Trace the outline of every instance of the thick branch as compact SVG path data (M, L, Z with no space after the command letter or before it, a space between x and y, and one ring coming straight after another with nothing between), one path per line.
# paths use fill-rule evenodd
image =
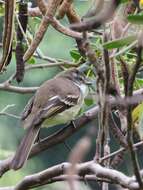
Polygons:
M88 162L82 163L81 164L77 164L76 166L78 173L79 176L85 176L87 173L89 177L89 173L93 175L94 174L96 174L96 178L103 178L109 180L114 183L117 184L121 185L123 187L134 190L139 190L139 188L138 184L134 179L134 177L129 177L124 174L121 172L111 169L106 168L101 166L102 165L97 164L92 161ZM5 189L10 190L21 190L30 189L44 185L50 183L50 179L64 174L65 172L71 165L70 163L64 163L57 165L47 169L41 172L31 175L27 176L20 182L14 187L8 187ZM4 188L0 188L0 190L4 190Z

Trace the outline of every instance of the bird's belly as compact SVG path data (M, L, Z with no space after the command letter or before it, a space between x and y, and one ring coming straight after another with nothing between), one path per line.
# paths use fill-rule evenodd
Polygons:
M51 127L56 125L65 124L72 120L74 120L80 109L80 106L78 105L74 107L66 110L63 112L58 114L54 117L52 117L48 119L45 121L44 122L42 125L42 127Z

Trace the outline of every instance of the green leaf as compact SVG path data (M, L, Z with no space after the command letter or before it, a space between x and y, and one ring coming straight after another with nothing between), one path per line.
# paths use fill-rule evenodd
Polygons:
M143 103L142 103L138 105L133 109L132 113L132 117L133 123L138 122L143 112Z
M35 64L36 62L35 58L33 57L32 57L28 60L28 64Z
M135 78L137 79L135 81L141 86L143 86L143 79L139 78Z
M121 0L121 3L126 3L130 0Z
M70 51L70 54L72 58L76 61L78 61L81 57L80 52L79 54L78 50L74 49Z
M94 102L93 99L85 99L84 101L86 106L92 106Z
M137 125L136 129L141 139L143 139L143 113L142 113L139 118L139 125Z
M2 3L0 6L0 16L4 16L4 10L5 12L4 8L4 5Z
M132 14L128 16L127 17L127 18L130 23L137 24L143 24L143 14L138 14L134 15Z
M120 39L112 40L114 41L107 42L103 44L103 47L107 49L120 48L124 46L126 46L130 44L134 41L136 40L136 36L134 35L126 37Z

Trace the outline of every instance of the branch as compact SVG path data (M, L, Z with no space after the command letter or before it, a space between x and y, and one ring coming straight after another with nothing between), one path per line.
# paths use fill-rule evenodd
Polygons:
M47 4L47 10L45 15L42 19L41 23L37 32L35 35L35 36L30 46L25 53L24 57L23 58L25 62L31 57L40 43L43 38L46 31L50 24L49 19L48 21L47 17L53 17L55 15L57 8L60 3L61 0L49 0Z
M10 104L12 105L7 105L5 108L0 111L0 116L3 115L11 117L18 119L21 119L19 118L21 117L14 114L8 113L5 111L11 107L15 106L15 104Z
M78 39L82 39L82 34L69 29L69 28L66 27L61 24L56 18L52 17L47 17L46 15L47 20L49 20L50 24L58 31L68 36ZM41 11L42 15L44 16L46 13L47 4L43 1L37 1L38 6L40 11ZM60 7L64 4L63 3L66 3L66 1L64 1ZM64 12L65 10L64 15L65 13L67 10L66 11L64 6ZM60 9L59 7L59 11L60 13ZM71 4L72 3L68 4L71 5Z
M29 6L28 11L28 16L33 17L42 16L42 14L38 7L30 8Z
M126 150L127 150L127 146L126 148L120 148L120 149L116 151L111 153L111 154L105 156L100 159L100 163L101 163L105 160L111 158L116 155ZM143 141L141 141L139 142L134 144L133 147L136 151L136 148L143 145Z
M109 180L115 184L117 184L125 188L131 189L134 190L139 190L139 187L137 182L135 180L133 175L133 177L129 177L121 172L117 171L113 169L109 169L101 166L102 165L97 164L92 161L91 161L79 164L76 165L76 167L78 172L78 176L81 177L85 176L86 175L94 177L94 180L96 180L96 178L104 178L105 180ZM52 178L57 177L64 174L66 170L68 170L71 166L71 164L67 162L60 164L49 168L38 173L24 177L24 179L19 182L15 187L6 187L6 189L5 190L26 190L34 188L50 183ZM0 190L4 190L3 186L2 188L1 186ZM95 174L95 176L92 175Z
M9 92L18 93L22 94L31 93L35 92L38 88L39 87L18 87L8 84L10 85L5 85L5 83L1 83L3 84L0 84L0 90L8 91Z
M64 65L73 67L74 66L75 68L76 64L75 63L65 62L64 61L62 62L49 63L43 64L38 64L34 65L26 66L25 70L28 71L26 70L37 69L42 69L50 67L62 66L66 66Z
M84 113L84 114L74 121L75 127L71 124L55 133L52 135L42 140L38 143L33 146L30 156L31 157L41 152L42 151L44 151L49 148L57 144L62 143L68 138L75 133L85 126L85 124L86 124L93 120L96 116L99 110L98 106L94 106L96 107L92 108Z
M85 182L90 181L96 182L95 181L99 182L103 181L102 182L104 181L108 183L113 183L109 180L97 178L95 175L91 175L92 174L83 176L75 175L73 176L75 180L81 181ZM67 175L62 175L55 177L51 178L46 181L42 183L42 185L51 184L57 182L66 181L68 177ZM14 187L2 187L4 188L0 188L0 190L14 190Z
M81 18L79 16L76 12L72 4L71 3L71 7L70 5L69 8L66 13L66 15L68 19L70 24L79 23L81 22ZM76 40L77 46L80 53L84 58L86 56L86 52L84 48L84 40L82 39L83 40L77 39ZM87 35L88 37L88 34Z
M37 1L37 5L43 16L44 14L45 16L47 9L47 5L45 1L43 0L37 0L36 3Z
M113 183L109 180L97 178L95 175L90 174L90 175L81 176L75 175L73 177L75 180L87 182L85 181L94 181L95 183L95 181L99 182L103 182L104 181L108 183ZM48 183L49 184L56 182L62 181L66 181L68 179L68 175L59 175L61 176L51 178Z
M132 117L132 105L129 105L127 108L127 139L130 153L132 162L135 175L141 189L143 188L143 182L140 173L140 168L137 155L133 148L133 129L132 124L133 126ZM136 62L130 75L129 76L128 83L127 96L129 96L129 97L133 95L133 90L135 78L139 68L141 64L142 58L142 49L143 45L142 36L143 33L141 32L139 36L139 41L137 49L137 57Z
M39 88L37 87L22 87L14 86L10 84L15 77L15 74L13 74L9 79L2 83L0 83L0 88L1 90L10 92L15 93L25 94L29 93L33 93ZM72 65L72 63L64 62L54 62L56 63L40 64L33 65L27 66L25 67L25 71L28 71L34 69L42 69L50 67L58 66L62 66L67 65L73 67L71 66L75 66L77 65L73 63Z
M95 29L99 27L106 22L113 16L116 9L120 2L120 0L113 0L104 8L103 8L101 12L94 17L90 19L89 19L86 21L84 21L80 23L71 25L71 29L81 32L89 30Z
M57 60L54 58L52 58L48 56L43 55L41 52L39 53L40 52L36 53L36 52L32 55L35 57L39 59L41 59L47 61L51 63L55 63L56 64L58 60ZM0 43L0 47L3 47L3 45L4 44ZM13 48L12 51L15 51L15 48ZM38 49L37 50L38 52Z
M62 19L69 10L72 5L73 0L63 0L61 5L60 6L58 10L57 19Z
M76 32L64 26L55 18L50 19L49 17L49 19L51 24L57 31L61 32L61 33L74 38L79 39L81 40L82 38L82 34L78 32Z

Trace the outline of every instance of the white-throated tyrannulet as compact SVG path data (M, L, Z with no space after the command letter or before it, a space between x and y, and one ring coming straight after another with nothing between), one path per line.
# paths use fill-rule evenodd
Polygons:
M84 99L88 92L88 88L86 82L86 80L82 73L76 69L70 69L67 71L61 73L54 78L43 83L32 98L28 103L25 108L22 115L22 119L23 127L27 129L26 133L20 144L12 161L10 167L15 170L22 167L28 157L33 144L37 136L42 125L49 127L54 126L58 124L64 124L74 119L78 113L83 103Z

